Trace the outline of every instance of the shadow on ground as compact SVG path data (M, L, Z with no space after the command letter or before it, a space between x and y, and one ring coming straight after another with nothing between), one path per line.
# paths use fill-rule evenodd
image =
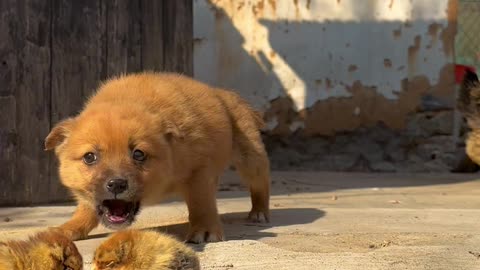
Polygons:
M271 223L253 223L246 220L248 213L246 212L242 212L222 214L221 218L223 222L225 234L227 240L238 240L242 239L251 240L256 240L262 238L276 237L277 233L268 232L268 229L274 227L280 227L294 225L309 224L325 216L325 212L314 208L296 208L292 209L271 209ZM162 226L141 228L144 230L152 230L173 235L179 239L184 239L188 229L188 222L173 224ZM86 239L93 239L102 238L108 236L108 233L98 234L91 235ZM198 245L190 245L197 251L202 251L206 244L200 244Z
M353 173L331 172L324 172L312 174L312 172L299 172L290 171L286 172L272 172L272 195L288 195L301 193L326 192L349 189L382 188L396 188L445 185L473 181L480 179L480 175L476 174L443 174L427 173L423 174L413 173L408 174L394 173ZM218 198L233 198L249 196L248 190L234 171L228 171L223 177L218 190L227 192L219 192Z

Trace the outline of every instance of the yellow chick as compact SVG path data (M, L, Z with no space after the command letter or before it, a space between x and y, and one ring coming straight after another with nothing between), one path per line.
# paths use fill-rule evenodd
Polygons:
M200 270L199 260L196 254L193 250L183 243L170 236L152 231L126 230L115 233L97 248L94 255L93 266L93 270Z
M12 240L10 241L0 242L0 270L83 270L83 260L75 244L64 235L55 229L51 229L46 231L38 233L32 236L27 240L16 241Z

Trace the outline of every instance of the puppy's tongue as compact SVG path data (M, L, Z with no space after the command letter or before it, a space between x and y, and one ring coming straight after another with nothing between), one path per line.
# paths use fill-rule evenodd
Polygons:
M108 208L107 218L108 218L110 222L115 223L124 223L129 215L128 207L128 203L124 201L120 200L110 200L105 203Z
M113 223L122 223L126 221L126 217L123 216L109 215L108 218L109 221Z

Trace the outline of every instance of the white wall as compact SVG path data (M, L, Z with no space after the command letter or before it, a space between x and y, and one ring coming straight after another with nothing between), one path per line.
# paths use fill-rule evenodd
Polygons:
M281 98L290 98L295 112L305 111L323 102L337 102L343 98L352 99L352 104L346 107L352 118L360 117L352 123L353 127L371 124L377 121L390 122L389 118L365 115L369 120L362 120L361 113L365 109L371 114L380 113L388 107L380 102L391 104L393 111L398 104L399 113L390 115L393 128L401 126L394 118L405 116L412 107L399 104L403 91L418 91L404 87L405 81L421 78L427 81L427 88L438 84L443 70L454 62L452 49L454 29L452 31L452 1L444 0L276 0L194 0L194 35L195 39L194 72L196 78L215 85L230 88L240 93L258 108L268 112L272 101ZM356 83L373 90L378 97L374 104L367 104L379 109L366 108L365 99L353 99L354 90ZM305 126L306 117L296 117L288 122L291 131ZM269 129L275 129L280 120L270 116ZM351 129L341 124L332 124L330 130ZM452 85L448 85L443 92L453 91ZM322 121L328 121L329 115L322 115ZM429 89L423 89L418 92L426 93ZM331 113L337 114L333 105Z

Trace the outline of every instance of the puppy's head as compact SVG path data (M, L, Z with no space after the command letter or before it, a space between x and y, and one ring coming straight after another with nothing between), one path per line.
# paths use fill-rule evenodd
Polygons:
M172 141L178 136L178 131L174 125L157 118L144 109L106 103L88 105L78 117L64 120L56 125L47 137L45 143L46 150L55 150L60 162L60 175L62 183L70 189L78 199L89 203L96 208L101 221L104 225L113 229L119 229L130 225L139 211L143 198L150 196L149 192L157 192L168 185L171 178L172 168Z

